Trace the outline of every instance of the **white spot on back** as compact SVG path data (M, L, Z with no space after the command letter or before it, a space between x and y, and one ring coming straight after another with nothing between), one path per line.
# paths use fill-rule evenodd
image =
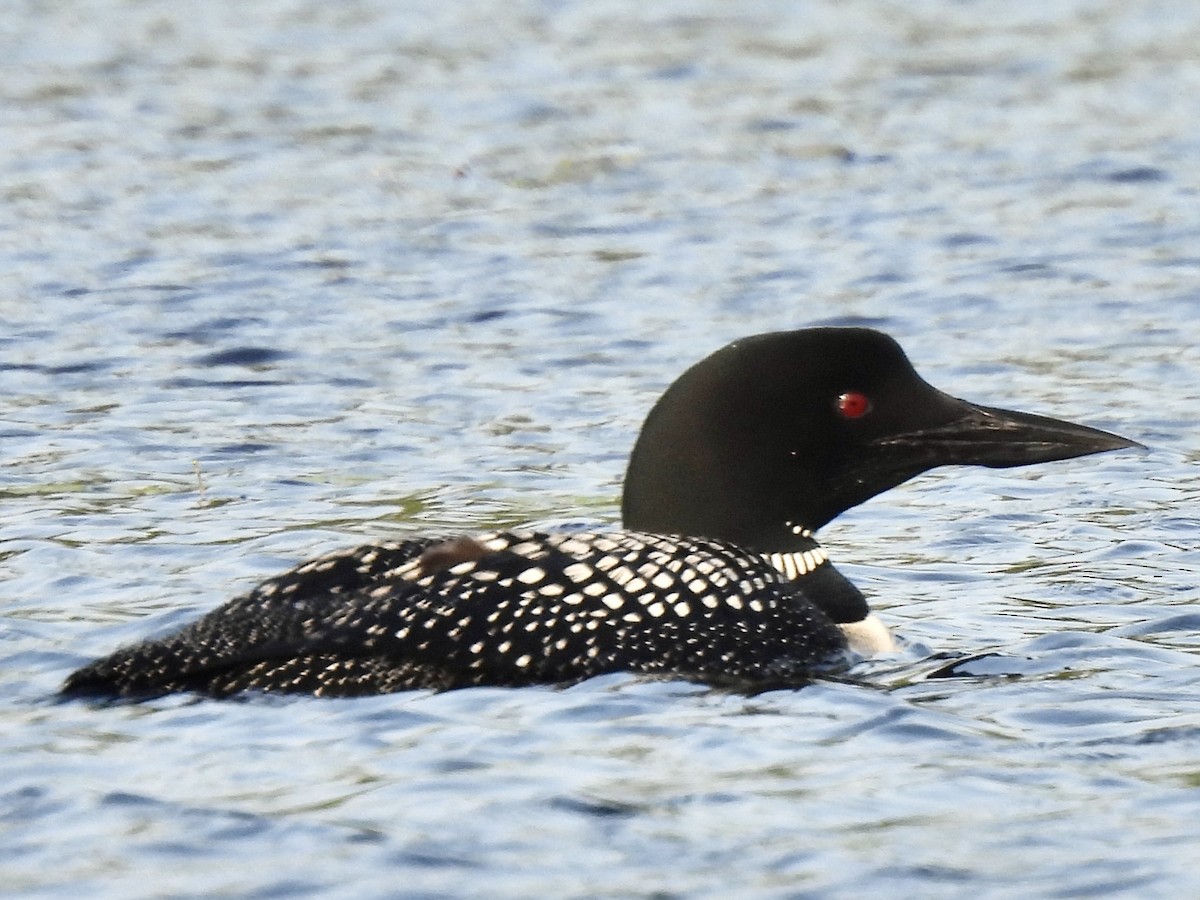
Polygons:
M542 568L536 566L523 569L517 576L517 580L525 584L533 584L543 579L546 573Z
M627 567L623 565L611 571L610 577L614 582L620 586L624 586L634 578L633 572Z
M563 574L573 582L578 583L584 582L592 577L593 571L592 567L584 563L575 563L563 569Z

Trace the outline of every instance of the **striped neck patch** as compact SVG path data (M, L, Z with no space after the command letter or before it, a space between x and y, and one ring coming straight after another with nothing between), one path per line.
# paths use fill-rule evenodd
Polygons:
M764 558L773 566L791 579L797 579L810 573L829 560L825 550L819 546L815 546L810 549L788 553L778 553L764 554Z

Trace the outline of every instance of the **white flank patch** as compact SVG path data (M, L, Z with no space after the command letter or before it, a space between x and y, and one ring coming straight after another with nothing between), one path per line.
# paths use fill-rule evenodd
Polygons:
M839 623L838 627L843 631L851 651L866 657L897 651L897 645L889 630L878 617L871 613L861 620L853 623Z

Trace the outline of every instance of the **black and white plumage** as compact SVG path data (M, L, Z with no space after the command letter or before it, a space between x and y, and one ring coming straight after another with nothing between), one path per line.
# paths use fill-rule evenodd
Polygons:
M439 542L421 539L369 546L320 558L273 579L162 641L144 643L75 675L77 690L86 678L120 681L126 692L197 689L217 696L252 689L339 695L387 692L422 687L446 688L573 681L620 669L673 673L709 680L796 682L844 648L841 631L806 599L796 584L761 555L716 542L628 532L581 534L502 532ZM824 555L814 547L786 557L793 571ZM866 605L847 583L849 601Z
M877 650L889 641L860 592L833 568L811 532L840 512L933 466L957 462L1009 467L1137 445L1115 435L1039 416L974 406L936 391L918 377L894 340L871 330L823 328L756 336L735 343L693 366L665 393L647 419L631 459L622 503L627 530L598 534L510 532L383 543L316 559L266 582L171 635L126 648L73 673L63 688L67 695L146 697L177 690L224 696L249 690L348 696L412 689L570 682L620 670L747 685L799 683L843 658L851 644Z

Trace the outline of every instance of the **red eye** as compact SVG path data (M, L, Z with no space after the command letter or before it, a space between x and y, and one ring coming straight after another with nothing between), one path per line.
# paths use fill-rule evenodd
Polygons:
M871 400L863 393L856 391L848 391L838 396L836 403L836 408L842 417L849 420L857 420L868 414L872 408Z

